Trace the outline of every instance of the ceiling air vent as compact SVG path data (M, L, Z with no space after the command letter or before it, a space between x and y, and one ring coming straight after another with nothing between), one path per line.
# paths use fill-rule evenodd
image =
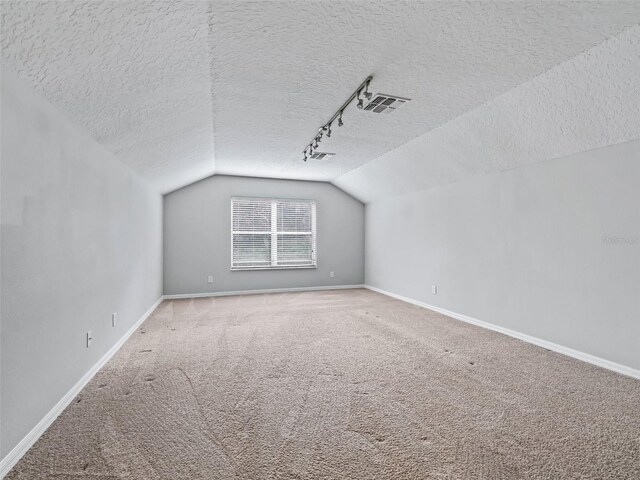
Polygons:
M364 111L369 111L378 114L382 113L386 114L391 113L410 101L410 99L384 94L377 93L379 94L374 95L373 99L365 106Z
M310 156L309 158L312 159L322 160L332 158L335 154L336 153L317 152L313 152Z

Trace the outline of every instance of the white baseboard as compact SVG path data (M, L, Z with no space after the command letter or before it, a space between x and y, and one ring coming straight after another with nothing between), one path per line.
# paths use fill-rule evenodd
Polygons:
M256 294L326 290L365 288L361 283L357 285L345 285L310 287L289 288L207 293L179 295L162 295L135 324L107 351L64 396L16 446L0 461L0 479L5 476L40 437L94 376L113 356L136 330L151 314L163 300L168 299L194 298L203 297Z
M355 285L343 285L327 286L305 287L285 288L254 290L231 291L204 293L186 294L164 295L164 299L170 300L174 299L199 298L204 297L209 297L228 296L273 293L300 292L307 291L335 290L340 289L350 289L365 288L365 286L361 284Z
M93 366L22 440L0 461L0 478L3 478L45 431L92 378L113 356L136 330L151 314L164 299L176 299L255 294L364 288L422 307L426 308L456 319L510 336L524 341L634 378L640 379L640 370L623 365L544 340L460 314L368 285L339 285L335 286L307 287L223 292L177 295L165 295L159 298L108 352Z
M0 462L0 479L4 477L40 437L69 404L94 376L113 356L136 330L153 312L163 300L162 295L123 336L102 356L98 362L91 367L84 375L45 416Z
M577 359L633 378L640 379L640 370L624 365L620 364L576 350L557 344L483 321L438 307L371 286L365 284L364 288L437 312L456 319L510 336L518 339Z

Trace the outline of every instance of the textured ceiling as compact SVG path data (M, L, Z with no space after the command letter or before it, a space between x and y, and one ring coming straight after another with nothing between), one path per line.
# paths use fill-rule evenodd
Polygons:
M164 192L212 174L214 169L213 131L208 20L207 2L91 1L10 1L2 0L2 60L75 121L86 128L102 144Z
M388 160L408 142L422 141L428 133L450 128L449 137L465 142L467 130L456 119L484 108L489 101L522 102L508 92L517 86L537 82L549 70L640 22L640 2L350 2L340 1L300 2L108 1L22 2L2 1L2 60L123 160L165 192L214 173L332 181L363 199L375 199L375 180L387 189L384 177L372 178L377 170L366 170ZM372 72L372 91L410 97L413 101L392 115L379 117L351 109L345 115L345 124L321 148L338 154L329 160L301 162L301 149L357 85ZM466 178L452 169L447 157L429 157L419 171L426 187ZM520 132L513 130L504 138L492 126L503 128L504 118L475 131L498 149ZM487 158L478 165L458 169L483 173L504 167L504 161ZM565 151L541 146L541 152L524 152L526 162ZM516 115L518 102L493 113ZM562 76L555 85L542 88L546 93L565 88ZM428 140L424 147L436 152L439 144ZM409 169L397 182L402 185L414 170ZM575 95L589 97L588 89ZM490 147L483 154L494 155Z
M492 100L334 180L336 185L367 203L381 198L463 181L477 175L492 173L610 145L640 139L640 26L635 26Z

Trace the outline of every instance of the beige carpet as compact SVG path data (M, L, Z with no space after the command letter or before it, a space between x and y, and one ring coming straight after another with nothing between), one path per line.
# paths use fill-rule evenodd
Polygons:
M9 475L8 479L206 479L210 480L299 479L640 479L640 382L363 289L165 301L73 402Z

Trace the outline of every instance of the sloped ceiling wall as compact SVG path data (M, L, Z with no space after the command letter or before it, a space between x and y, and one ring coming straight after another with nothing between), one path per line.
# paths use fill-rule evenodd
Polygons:
M75 122L89 131L95 139L161 191L171 190L213 174L215 169L213 138L212 97L208 19L209 3L199 1L123 1L49 0L41 1L5 0L0 5L2 16L1 34L3 62Z
M640 22L640 1L477 1L361 1L327 0L320 2L281 1L213 1L87 0L43 1L4 0L0 3L1 17L2 62L164 193L215 173L323 181L331 181L366 201L409 188L422 188L465 179L468 174L485 173L633 136L608 133L609 141L590 134L587 139L535 144L560 127L569 130L593 108L614 110L616 106L595 104L590 89L600 89L599 98L608 99L620 69L631 69L638 56L616 58L617 43L593 51L597 58L570 59L621 33L623 41L634 42L635 29L623 33ZM321 148L338 154L327 161L302 162L301 149L358 84L370 73L374 74L373 91L409 97L413 100L394 115L378 116L349 107L345 124ZM616 122L598 121L588 128L619 129L619 118ZM549 70L569 60L565 73L551 74ZM637 54L636 43L631 44L630 54ZM566 117L549 121L548 114ZM392 173L381 167L393 163Z
M640 138L640 26L634 26L531 80L427 133L336 179L333 183L366 203L385 197L422 190L465 180L480 175L492 173Z

